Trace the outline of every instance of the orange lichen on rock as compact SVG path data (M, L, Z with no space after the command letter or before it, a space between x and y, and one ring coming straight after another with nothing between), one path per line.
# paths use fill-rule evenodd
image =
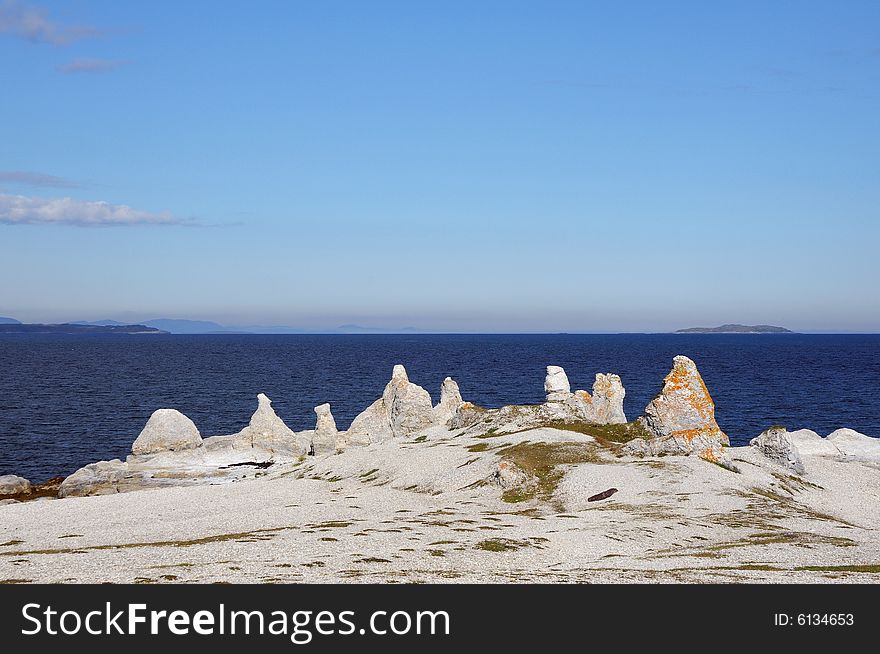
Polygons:
M627 447L628 452L644 454L675 453L687 454L696 453L704 459L717 463L721 462L723 455L722 446L729 445L729 439L717 424L714 414L715 405L694 362L685 356L675 356L672 369L664 379L663 389L648 405L639 421L654 437L630 443Z

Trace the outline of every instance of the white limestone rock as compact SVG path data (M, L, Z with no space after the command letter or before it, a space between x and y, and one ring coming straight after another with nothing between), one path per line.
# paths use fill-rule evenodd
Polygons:
M409 381L405 368L401 365L395 365L391 379L385 388L382 397L355 418L345 435L345 444L357 444L364 445L392 438L404 437L431 426L434 421L434 409L429 393L421 387Z
M350 445L367 445L373 442L378 442L393 437L388 414L383 398L379 398L368 407L355 418L346 432L344 442L345 446Z
M197 448L202 445L202 438L193 421L180 412L174 409L158 409L151 416L132 446L132 453L136 455L146 455L166 451L178 451Z
M441 385L440 396L440 400L433 410L433 423L439 425L446 425L458 412L460 408L464 405L458 384L450 377L446 377Z
M816 456L837 457L842 455L832 441L827 440L814 431L807 429L801 429L793 431L787 433L788 438L798 450L801 456Z
M575 391L573 401L577 403L577 408L585 421L597 424L623 424L627 422L623 407L625 392L621 379L618 375L611 373L597 373L592 388L592 395L586 391L582 390Z
M765 457L801 476L806 472L797 447L792 441L784 427L771 427L750 441L750 445L757 448Z
M59 498L112 494L119 492L118 485L125 477L128 470L128 464L118 459L108 461L101 461L84 466L65 479L60 486L58 494Z
M265 394L261 393L257 395L258 407L252 416L248 426L233 437L233 448L249 448L269 452L290 455L304 454L308 451L310 443L304 443L277 415L271 405L271 401Z
M546 402L563 402L569 399L571 395L570 383L563 368L559 366L551 365L546 367L546 375L544 383L544 389L546 396Z
M835 431L828 435L826 440L834 445L842 455L855 458L869 460L880 460L880 439L870 437L848 428L842 428Z
M433 425L433 404L429 393L423 388L409 381L405 368L401 365L395 365L392 377L383 394L383 400L388 411L392 432L395 437L403 437Z
M32 490L32 486L30 481L24 478L14 475L4 475L0 477L0 498L2 498L14 495L29 494Z
M336 443L338 435L338 431L336 423L331 411L331 407L329 403L325 403L314 408L316 415L316 426L312 437L312 441L315 453L323 453L336 451Z

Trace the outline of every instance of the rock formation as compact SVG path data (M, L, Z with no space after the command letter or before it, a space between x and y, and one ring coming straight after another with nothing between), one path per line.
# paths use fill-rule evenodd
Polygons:
M125 460L101 461L87 465L64 480L57 492L60 497L114 493L170 486L223 483L265 475L288 475L322 465L346 465L352 458L313 460L303 466L305 453L322 457L356 446L403 438L440 436L465 442L468 437L489 438L514 435L536 428L570 441L593 441L587 430L556 422L588 424L626 424L623 408L625 390L619 376L611 373L596 373L591 393L581 390L572 393L564 368L548 365L544 385L546 403L486 409L463 401L457 383L448 377L442 382L439 403L433 407L428 391L410 381L403 365L396 365L381 397L355 418L347 432L338 431L329 403L315 407L316 429L295 434L273 410L270 399L262 393L248 425L238 433L202 438L193 422L177 410L161 409L154 412L132 446L132 454ZM638 423L607 433L640 436L620 447L606 443L615 452L638 455L693 454L731 468L724 449L730 442L715 420L713 402L693 360L677 355L660 393L648 404ZM761 459L756 450L767 459L798 474L805 473L801 456L825 456L875 467L880 459L880 440L843 428L823 438L808 429L788 433L784 428L770 428L751 441L751 462ZM512 461L500 461L496 468L482 470L479 481L494 483L506 490L535 481ZM0 477L0 500L16 501L20 496L51 495L56 490L32 486L19 476ZM415 467L440 466L438 450L422 450ZM391 442L366 453L381 458L397 451Z
M696 454L712 462L721 463L723 458L722 446L729 445L729 439L716 423L714 415L714 403L694 362L687 357L679 355L674 358L673 368L665 378L663 389L646 407L644 416L638 418L641 425L655 437L648 439L633 439L624 448L625 453L644 455L675 454Z
M840 452L832 442L820 436L817 432L807 429L802 429L786 433L787 437L797 449L801 455L833 456L834 457L840 456Z
M564 369L558 366L548 366L544 383L546 401L539 405L510 405L495 409L485 409L466 402L460 404L453 419L446 424L453 429L472 427L476 428L512 431L536 427L554 422L598 424L623 424L627 422L623 407L625 391L619 376L611 373L596 373L592 395L585 390L570 391L570 384Z
M786 429L778 426L769 428L750 441L750 445L759 449L765 457L797 474L803 475L805 470L797 447L790 438Z
M393 372L392 379L383 394L383 401L388 409L391 427L394 437L406 436L429 426L433 423L433 406L430 395L424 388L409 382L405 368L401 365L395 365Z
M191 420L175 410L161 409L153 414L132 447L132 455L125 460L100 461L83 467L65 479L59 487L59 497L107 494L161 487L225 482L256 476L257 472L268 465L294 461L310 450L312 440L291 431L275 413L267 396L258 394L258 406L247 427L237 433L202 439Z
M571 395L570 384L563 367L551 365L546 367L546 375L544 385L544 389L547 402L563 402L569 400Z
M598 424L623 424L627 422L623 407L625 392L620 376L610 373L597 373L592 388L592 395L582 390L575 391L575 396L584 406L583 412L585 420Z
M15 475L5 475L0 477L0 498L8 497L16 495L21 495L28 494L32 491L32 486L29 480Z
M440 396L440 400L433 410L433 423L439 425L446 425L458 412L464 403L462 399L458 384L450 377L446 377L441 385Z
M558 366L548 366L544 384L546 403L541 412L542 417L557 420L603 424L626 423L623 407L625 392L620 377L611 373L597 373L592 389L592 395L585 390L570 391L570 384L564 369Z
M146 455L166 451L177 451L198 448L202 443L201 435L192 420L175 409L158 409L151 416L132 446L132 454L139 455Z
M870 460L880 460L880 439L870 437L848 428L843 428L834 431L826 437L826 441L832 444L843 456Z
M118 485L124 481L128 469L127 464L118 459L108 461L101 461L84 466L65 479L62 483L59 490L59 498L70 497L112 494L120 492Z
M525 488L534 485L534 477L526 472L514 463L506 460L501 460L495 467L488 480L489 482L497 485L504 489L521 488Z
M271 401L265 394L261 393L257 396L258 406L251 418L248 426L232 437L233 447L237 449L250 448L261 450L271 453L277 452L287 454L304 454L308 452L310 443L300 442L295 434L275 412L271 405Z
M331 412L331 408L329 403L325 403L314 408L316 415L316 425L312 441L313 447L316 454L318 454L336 451L337 445L338 431L335 420Z
M355 418L346 434L346 444L367 444L397 437L405 437L434 424L434 410L429 393L424 388L409 382L405 367L399 364L394 366L392 378L386 386L381 397Z

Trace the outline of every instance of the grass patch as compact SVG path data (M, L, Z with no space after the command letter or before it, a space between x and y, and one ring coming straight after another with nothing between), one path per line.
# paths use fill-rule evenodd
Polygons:
M591 436L601 443L624 443L637 438L650 439L653 435L644 428L641 423L635 422L620 424L609 424L599 425L577 422L571 422L556 420L540 425L544 428L551 428L575 432Z
M771 490L754 487L751 489L754 494L776 503L777 505L788 509L789 513L793 514L798 517L807 517L812 519L843 524L849 527L854 527L856 526L840 518L819 512L805 506L797 502L792 499L778 494Z
M373 469L359 475L360 479L361 478L371 477L372 476L379 472L379 469Z
M809 547L813 545L822 544L832 545L838 547L850 547L855 546L856 542L848 538L836 536L829 536L807 532L780 531L767 533L754 533L739 540L711 546L706 549L710 551L722 551L742 547L774 545L782 544L798 547Z
M516 503L536 499L549 500L553 495L565 473L558 466L585 463L597 463L601 461L595 447L587 444L575 443L534 443L524 442L498 450L497 454L518 467L533 478L533 483L514 488L507 489L502 495L502 500L511 503Z
M422 443L426 441L427 439L427 435L423 435L418 437L413 440L414 443Z
M391 563L391 561L387 559L375 557L367 557L360 559L356 560L355 562L360 563Z
M799 571L837 572L870 573L880 573L880 564L868 564L860 565L855 565L820 566L802 566L795 569Z
M0 543L0 547L5 547L18 545L24 543L24 541L20 540L13 539L3 543Z
M480 550L492 552L498 552L513 551L534 545L540 542L544 542L548 539L540 538L533 538L529 540L520 540L501 538L494 538L478 542L475 547Z
M275 534L293 527L279 527L262 529L246 532L229 533L187 540L176 540L100 545L72 548L45 549L25 551L0 552L0 556L34 555L43 554L72 554L93 551L161 547L186 547L221 542L233 541L240 542L254 542L271 539Z
M497 432L497 428L491 428L486 432L482 434L474 436L474 438L481 439L495 438L502 435Z
M327 521L325 522L308 525L311 528L343 528L351 526L353 523L349 521Z
M478 443L465 448L470 452L484 452L488 450L490 446L486 443Z

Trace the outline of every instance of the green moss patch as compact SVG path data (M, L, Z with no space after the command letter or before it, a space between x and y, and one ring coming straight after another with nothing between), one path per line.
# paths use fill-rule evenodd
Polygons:
M795 569L799 571L837 572L870 573L880 573L880 564L868 564L858 565L815 566L802 566Z
M624 443L637 438L650 439L653 435L644 428L640 423L636 422L621 424L613 424L597 425L579 422L568 422L559 420L546 423L540 427L571 431L591 436L601 443Z
M506 490L501 496L504 501L514 503L535 499L549 500L553 495L565 473L559 466L586 463L600 463L601 459L594 446L581 443L535 443L525 442L503 448L495 452L504 459L515 465L533 478L533 483L525 484L519 487Z

